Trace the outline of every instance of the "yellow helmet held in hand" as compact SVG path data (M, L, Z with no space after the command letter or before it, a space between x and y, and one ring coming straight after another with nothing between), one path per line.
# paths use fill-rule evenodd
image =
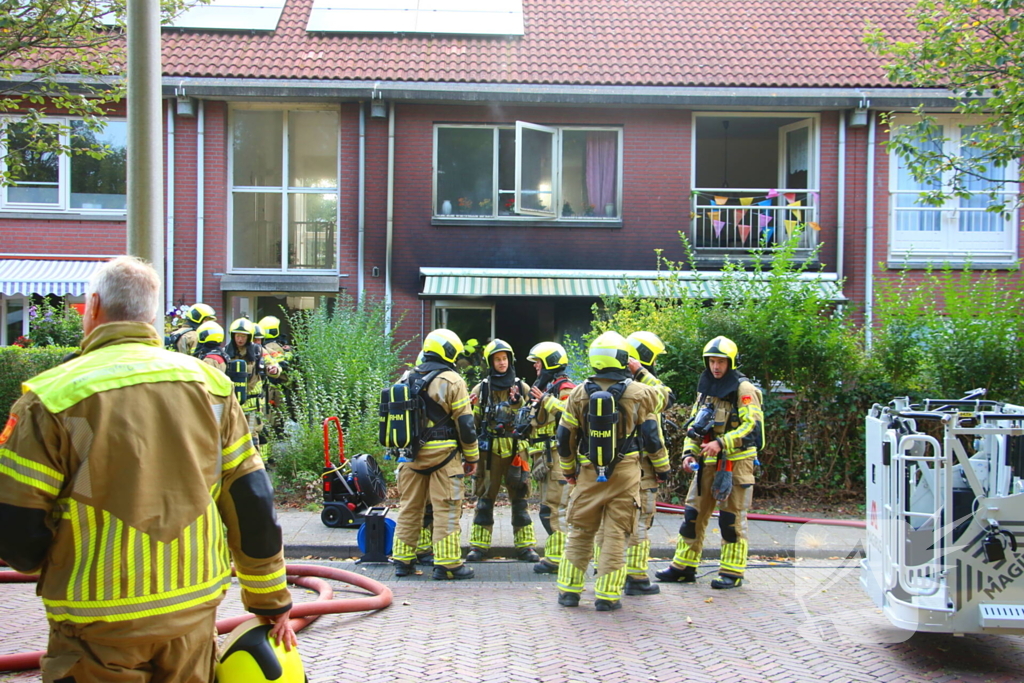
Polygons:
M652 367L658 355L665 352L666 346L656 334L646 331L638 331L629 335L626 339L636 353L637 360L644 366L648 368Z
M723 336L718 336L707 343L703 351L703 356L706 367L708 363L707 358L714 357L727 358L730 362L730 369L735 369L737 364L738 348L736 344L731 340Z
M628 367L629 351L632 348L620 334L614 331L607 331L598 336L590 346L589 351L589 358L591 366L596 370L624 370Z
M426 336L422 349L423 354L431 353L435 354L448 363L454 363L458 357L463 351L464 347L462 342L456 333L444 328L440 328L432 331Z
M198 327L196 331L198 336L198 344L215 343L224 343L224 330L216 321L208 320Z
M224 642L216 669L216 680L220 683L303 683L306 679L301 658L296 647L287 652L282 645L277 644L270 636L271 625L259 623L259 619L253 618L243 622L230 633Z
M255 335L256 327L252 321L246 318L239 318L231 323L229 331L232 335L237 333L249 335L251 339Z
M206 320L211 319L216 320L216 315L215 310L210 306L203 303L194 303L185 315L186 320L187 320L195 325L199 325Z
M562 345L554 342L546 341L548 342L541 342L533 346L528 354L527 359L533 362L540 361L544 370L553 370L565 367L568 363L568 359L566 351Z
M278 337L280 333L280 320L274 316L266 316L259 320L257 324L263 331L266 339L274 339Z

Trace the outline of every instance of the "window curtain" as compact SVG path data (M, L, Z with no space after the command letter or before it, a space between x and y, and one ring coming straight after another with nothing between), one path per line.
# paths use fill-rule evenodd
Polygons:
M615 203L616 169L616 134L612 132L595 132L587 134L586 179L586 185L589 203L594 207L594 212L598 215L604 215L605 205Z

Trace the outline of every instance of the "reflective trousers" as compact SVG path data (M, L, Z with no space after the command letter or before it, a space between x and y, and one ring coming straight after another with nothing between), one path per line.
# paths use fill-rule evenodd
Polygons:
M397 477L400 499L400 508L397 519L393 552L393 559L410 564L416 559L416 549L419 544L426 506L429 502L433 507L432 539L436 565L454 568L462 565L460 523L464 493L464 477L461 460L457 456L440 469L429 474L421 474L413 470L408 463L403 463L398 470Z
M559 591L579 593L583 591L586 570L593 555L594 540L599 529L604 526L604 546L598 563L595 594L598 599L615 601L621 598L625 577L625 549L629 539L636 529L640 507L639 495L640 471L637 455L632 454L621 461L606 482L598 482L595 468L589 464L582 466L568 504L566 519L569 529L563 562L559 564L558 585Z
M487 451L482 451L474 484L474 493L478 498L477 512L474 517L470 533L470 546L485 550L490 548L493 529L493 505L502 487L506 490L514 511L512 525L515 532L515 544L517 548L532 547L536 542L532 522L525 510L526 502L530 494L529 474L518 467L512 468L513 455L503 456ZM521 449L520 454L525 460L526 454L525 449Z
M542 497L539 514L542 524L549 534L544 547L544 560L550 564L556 565L560 563L564 553L566 538L565 515L570 495L574 488L565 480L556 456L555 462L551 465L543 485Z

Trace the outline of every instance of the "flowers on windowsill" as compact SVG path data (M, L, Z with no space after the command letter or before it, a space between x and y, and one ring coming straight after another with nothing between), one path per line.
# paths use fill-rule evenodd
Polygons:
M492 202L490 198L486 198L477 203L481 214L490 214Z
M461 197L457 199L457 205L458 213L462 214L466 214L470 212L474 205L474 201L467 197Z
M507 197L501 204L501 215L515 215L515 201L514 197Z

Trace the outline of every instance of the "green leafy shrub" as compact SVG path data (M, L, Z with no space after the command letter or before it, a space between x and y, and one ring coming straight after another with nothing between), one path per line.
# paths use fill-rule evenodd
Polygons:
M289 480L299 480L307 473L314 472L318 477L324 464L322 421L330 416L339 416L344 432L346 457L365 452L372 454L388 475L392 479L394 463L384 460L377 439L378 424L377 409L381 390L395 379L402 365L401 352L406 343L396 343L385 324L386 309L383 302L367 302L360 306L344 294L330 313L324 302L314 309L289 315L296 355L289 371L290 383L289 394L295 421L285 427L286 436L274 446L277 477ZM332 446L332 462L337 462L336 447ZM332 445L337 437L331 433Z
M40 304L30 306L28 310L29 324L29 337L32 346L45 347L49 346L68 347L78 346L82 338L82 318L76 309L53 305L47 297Z
M11 346L9 347L0 347L0 415L8 414L12 405L22 394L21 386L24 381L42 372L58 365L67 353L74 349L54 346L23 348Z

